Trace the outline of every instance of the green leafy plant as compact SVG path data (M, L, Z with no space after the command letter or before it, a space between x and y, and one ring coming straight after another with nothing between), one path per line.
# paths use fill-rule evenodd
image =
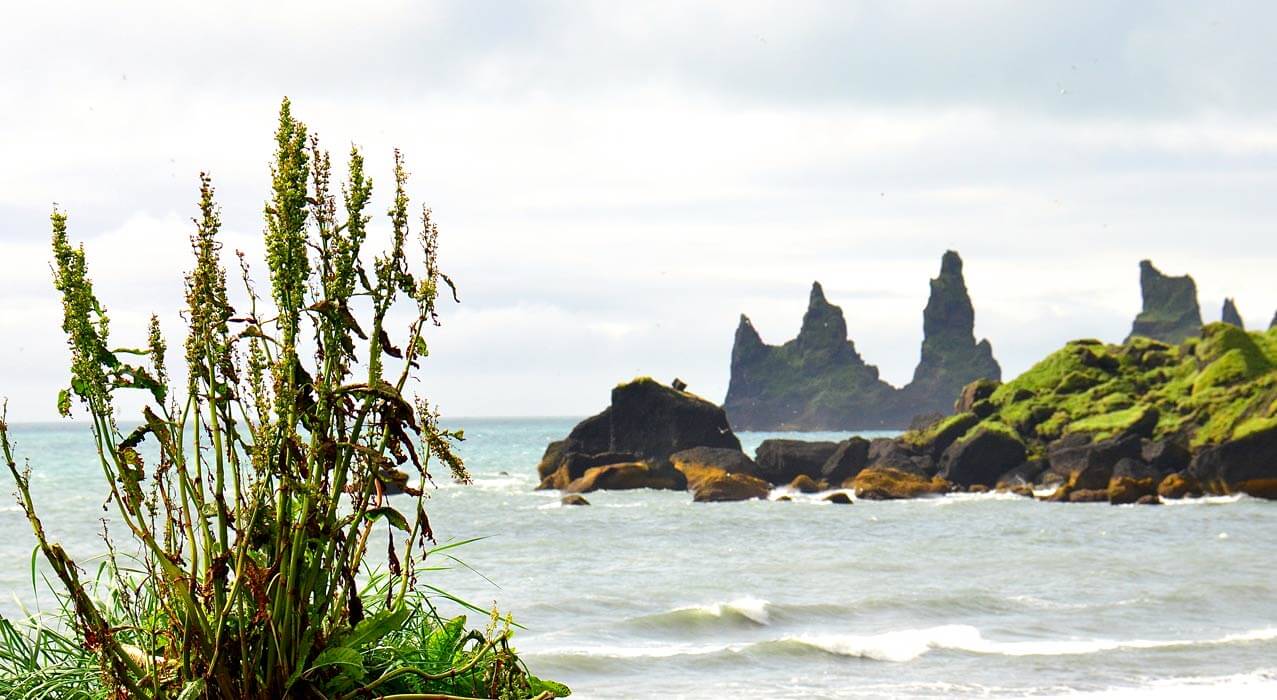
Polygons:
M195 263L186 280L185 386L171 380L165 366L166 343L154 316L145 348L117 348L110 340L108 314L94 292L83 249L70 244L65 213L53 211L54 283L61 294L71 363L70 386L58 396L59 411L68 416L77 402L87 413L111 504L139 553L123 557L111 546L99 578L85 582L76 563L46 531L29 490L29 469L18 468L7 427L0 419L0 446L42 553L60 584L64 615L75 638L37 626L26 636L6 620L0 627L0 674L45 674L67 692L114 698L326 698L555 697L568 689L530 676L509 645L511 624L495 615L485 630L466 630L464 618L440 619L418 579L436 546L423 502L432 464L443 464L458 482L470 479L453 447L463 434L439 427L437 411L423 399L409 400L404 388L428 352L426 330L438 324L437 305L445 288L455 300L456 288L437 266L438 229L426 207L412 235L403 159L395 152L388 250L365 260L373 185L358 149L352 148L340 197L331 191L331 156L292 114L287 98L281 104L264 234L271 295L259 296L243 253L238 253L245 302L233 308L221 259L220 215L209 176L201 174L199 211L191 240ZM140 425L127 431L117 422L115 397L129 390L144 396ZM384 566L374 566L368 549L375 528L385 528L389 540ZM391 311L400 301L414 309L404 329L391 328ZM413 500L403 509L387 497L402 489ZM40 682L9 692L40 698ZM95 679L84 679L85 658L96 662ZM421 488L407 487L408 468L418 475Z

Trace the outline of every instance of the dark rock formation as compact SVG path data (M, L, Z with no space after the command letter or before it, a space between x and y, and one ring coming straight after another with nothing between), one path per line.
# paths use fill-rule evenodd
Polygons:
M1148 259L1140 262L1140 281L1143 304L1142 310L1135 320L1128 338L1139 336L1150 338L1172 344L1177 344L1200 333L1202 325L1195 284L1191 276L1167 276L1158 271Z
M649 378L640 378L612 389L610 407L576 425L567 438L550 444L538 466L542 481L539 488L554 488L573 491L587 491L599 488L641 488L645 479L649 488L684 488L687 479L669 461L671 454L697 447L720 448L748 460L740 451L740 443L727 424L726 416L721 408L695 395L660 384Z
M611 396L610 419L610 451L635 453L647 459L666 459L674 452L700 446L740 449L740 443L730 428L722 408L690 393L679 391L648 378L641 378L613 388Z
M590 505L589 501L584 497L578 494L569 494L562 497L559 503L564 506L586 506Z
M1223 494L1242 493L1270 499L1277 499L1277 423L1270 421L1265 425L1218 445L1209 446L1199 450L1192 460L1189 473L1207 492Z
M826 461L820 470L820 478L832 484L840 484L844 481L855 476L867 465L870 442L860 437L852 437L840 443L835 451Z
M770 439L762 441L755 454L755 460L758 466L758 476L776 485L788 484L798 475L806 475L815 480L822 478L822 468L839 447L839 443L831 442L813 442L784 439Z
M1189 466L1191 456L1187 448L1177 442L1170 440L1150 440L1142 443L1140 458L1148 464L1162 476L1185 469Z
M1150 465L1140 460L1128 457L1120 459L1113 468L1113 474L1107 487L1109 502L1116 505L1134 503L1146 497L1156 497L1158 484L1161 480L1161 474Z
M961 258L951 250L943 256L940 275L931 281L931 295L924 313L924 336L920 360L911 383L900 391L880 379L877 367L865 363L847 336L847 325L841 308L828 302L819 283L814 283L798 337L778 347L765 344L748 318L742 314L732 350L730 383L724 406L734 427L740 430L846 430L907 427L914 416L921 414L948 414L961 389L974 379L1000 379L1000 371L987 341L976 342L973 333L974 312L964 283Z
M1221 322L1232 325L1238 328L1244 329L1244 323L1232 298L1225 298L1222 309L1221 316Z
M1157 492L1160 497L1178 499L1193 496L1202 496L1202 491L1200 485L1192 475L1186 472L1178 472L1167 475L1158 485Z
M997 483L999 477L1014 467L1023 463L1026 456L1024 444L1011 432L979 427L974 430L972 435L955 442L946 449L941 457L939 476L950 482L964 487L975 485L991 486Z
M1270 320L1269 330L1274 329L1272 328L1277 328L1277 312L1275 312L1273 317L1271 321Z
M978 379L1001 380L1001 370L992 353L988 339L976 342L974 335L974 311L962 273L962 260L955 251L947 251L943 257L939 276L930 281L930 296L924 311L924 335L920 361L915 370L912 382L901 390L901 400L914 413L949 412L964 387Z
M834 492L824 497L822 500L829 503L845 505L851 505L853 502L851 498L844 492Z
M706 447L695 447L672 454L669 458L675 467L681 470L700 468L720 469L729 473L742 473L758 477L758 466L748 455L737 449Z

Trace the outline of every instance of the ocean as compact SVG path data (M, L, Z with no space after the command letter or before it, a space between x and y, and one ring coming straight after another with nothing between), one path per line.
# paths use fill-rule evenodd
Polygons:
M427 506L439 542L484 537L457 549L449 570L431 575L429 582L483 607L496 604L524 626L515 643L534 673L570 684L578 698L1277 697L1277 503L1242 497L1206 498L1157 507L1041 503L1006 494L960 494L926 500L835 505L797 494L793 501L693 504L689 493L638 491L588 494L589 507L560 507L557 492L536 492L536 465L547 443L565 436L577 419L459 419L444 424L466 429L461 451L475 479L472 486L451 485L443 475ZM12 425L20 454L31 460L35 493L47 528L90 572L102 548L103 488L86 429L67 425ZM29 576L33 540L17 505L0 502L0 613L11 616L51 603L47 593L37 596ZM772 434L745 433L740 436L748 452ZM845 434L806 434L802 439L839 439Z

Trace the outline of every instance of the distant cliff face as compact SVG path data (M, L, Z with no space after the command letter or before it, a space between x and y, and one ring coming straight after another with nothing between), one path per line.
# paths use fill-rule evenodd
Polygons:
M814 283L799 336L779 347L765 344L747 317L742 315L733 346L730 384L724 406L734 430L798 429L803 430L838 430L907 427L914 415L950 412L963 385L979 378L1000 379L1000 371L987 340L976 343L973 333L974 313L962 274L962 261L956 252L945 253L938 278L931 280L931 295L924 313L924 335L921 358L910 385L898 390L880 379L877 368L862 359L847 336L847 326L841 308L828 302L819 283Z
M1140 283L1144 307L1135 320L1128 338L1142 336L1173 344L1177 344L1190 337L1200 334L1202 324L1195 283L1189 275L1177 276L1167 276L1158 271L1149 260L1140 261Z
M1221 322L1229 324L1244 329L1244 323L1239 313L1234 300L1231 298L1225 298L1221 313Z

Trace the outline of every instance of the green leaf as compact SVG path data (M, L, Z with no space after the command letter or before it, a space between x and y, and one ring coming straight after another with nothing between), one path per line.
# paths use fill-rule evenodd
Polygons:
M411 610L407 606L401 605L394 609L384 609L359 622L348 636L341 641L343 645L353 648L359 648L376 643L385 636L401 628L411 615Z
M387 506L369 510L365 514L365 518L369 520L374 521L384 516L392 526L405 532L409 531L408 522L403 514L391 507Z
M71 410L71 402L70 389L65 388L59 391L57 405L59 414L64 417L69 417Z
M461 615L444 623L430 634L426 642L425 649L427 659L431 662L446 666L451 665L459 644L465 633L466 616Z
M344 646L334 646L327 648L318 655L307 672L312 672L322 668L335 667L341 675L346 676L356 681L361 681L365 675L365 671L362 656L354 649Z
M529 686L532 695L538 695L547 691L551 692L554 697L559 698L567 697L571 695L571 691L567 686L557 682L545 680L529 675L527 679Z

